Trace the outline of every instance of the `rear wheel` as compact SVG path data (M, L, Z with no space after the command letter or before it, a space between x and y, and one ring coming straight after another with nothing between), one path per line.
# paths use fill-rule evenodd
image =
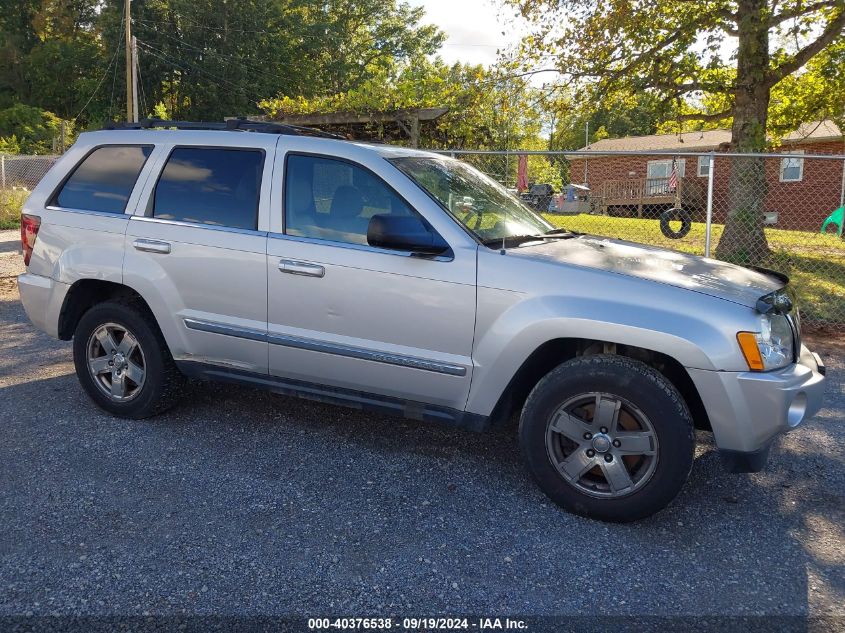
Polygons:
M97 405L115 415L130 418L145 418L162 412L174 404L182 390L184 379L176 367L158 328L145 306L137 302L108 301L92 307L80 319L74 334L73 347L75 369L80 383Z
M687 478L693 461L694 434L691 416L681 396L663 375L643 363L619 356L597 355L579 358L562 364L539 382L528 398L520 420L520 441L528 468L542 489L554 501L571 512L603 520L625 522L646 517L663 508L675 497Z

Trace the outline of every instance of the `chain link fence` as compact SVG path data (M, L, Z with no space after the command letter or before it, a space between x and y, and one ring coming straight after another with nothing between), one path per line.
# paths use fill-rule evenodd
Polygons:
M506 186L555 225L577 231L709 256L739 264L771 268L789 274L805 324L845 332L845 239L843 235L843 206L845 202L845 155L794 151L777 154L680 153L664 152L493 152L461 150L446 153L466 161ZM0 156L0 228L17 228L21 206L28 194L58 158L54 156ZM520 192L517 184L527 185Z
M708 256L743 265L771 268L789 275L805 324L845 332L845 240L843 236L843 205L845 201L845 155L795 150L787 153L757 154L650 152L503 152L457 151L446 153L470 163L500 182L558 227Z
M0 154L0 229L6 229L17 228L22 206L31 191L57 160L58 156L28 156Z

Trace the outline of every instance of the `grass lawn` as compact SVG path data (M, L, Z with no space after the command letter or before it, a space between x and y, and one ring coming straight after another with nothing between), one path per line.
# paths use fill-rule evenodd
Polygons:
M765 231L772 255L769 261L762 264L789 275L806 323L814 325L845 325L845 240L834 235L766 228ZM664 237L660 230L659 220L614 217L584 214L574 215L562 215L546 214L546 219L557 227L562 227L581 232L642 243L699 255L704 255L705 227L704 223L693 223L691 231L683 239L675 240ZM724 225L714 224L712 232L712 254L723 231Z

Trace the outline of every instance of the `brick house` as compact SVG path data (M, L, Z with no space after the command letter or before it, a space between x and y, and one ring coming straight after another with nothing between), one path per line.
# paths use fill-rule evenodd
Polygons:
M730 130L708 130L680 134L656 135L600 140L578 151L677 151L678 155L578 156L577 152L570 154L572 182L584 183L589 187L594 209L613 215L653 216L660 211L678 204L691 212L695 220L704 220L709 157L683 156L693 152L725 152L730 140ZM761 192L768 223L778 228L818 231L824 218L840 205L845 185L845 161L813 159L811 155L845 155L845 145L842 132L831 120L804 124L785 137L775 152L795 154L795 157L765 159L766 190ZM729 210L730 161L742 159L716 157L714 169L714 222L723 223ZM678 184L669 181L674 166L678 169Z

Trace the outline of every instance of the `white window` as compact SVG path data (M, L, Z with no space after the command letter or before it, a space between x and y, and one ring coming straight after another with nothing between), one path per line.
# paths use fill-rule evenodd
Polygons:
M709 177L709 172L710 156L705 155L698 157L697 172L698 177Z
M648 161L647 166L647 178L652 179L669 178L671 174L673 161L671 158L666 160L658 160ZM676 160L679 177L684 177L685 173L685 159L680 160Z
M797 182L802 181L803 175L804 159L796 157L785 157L781 159L780 174L780 182ZM784 152L790 154L804 154L804 150L794 150L796 151Z
M655 196L668 194L676 190L677 187L670 186L669 180L672 173L673 163L672 159L660 160L648 161L647 166L647 178L645 188L647 195ZM679 179L683 177L685 173L685 159L674 161L676 165Z

